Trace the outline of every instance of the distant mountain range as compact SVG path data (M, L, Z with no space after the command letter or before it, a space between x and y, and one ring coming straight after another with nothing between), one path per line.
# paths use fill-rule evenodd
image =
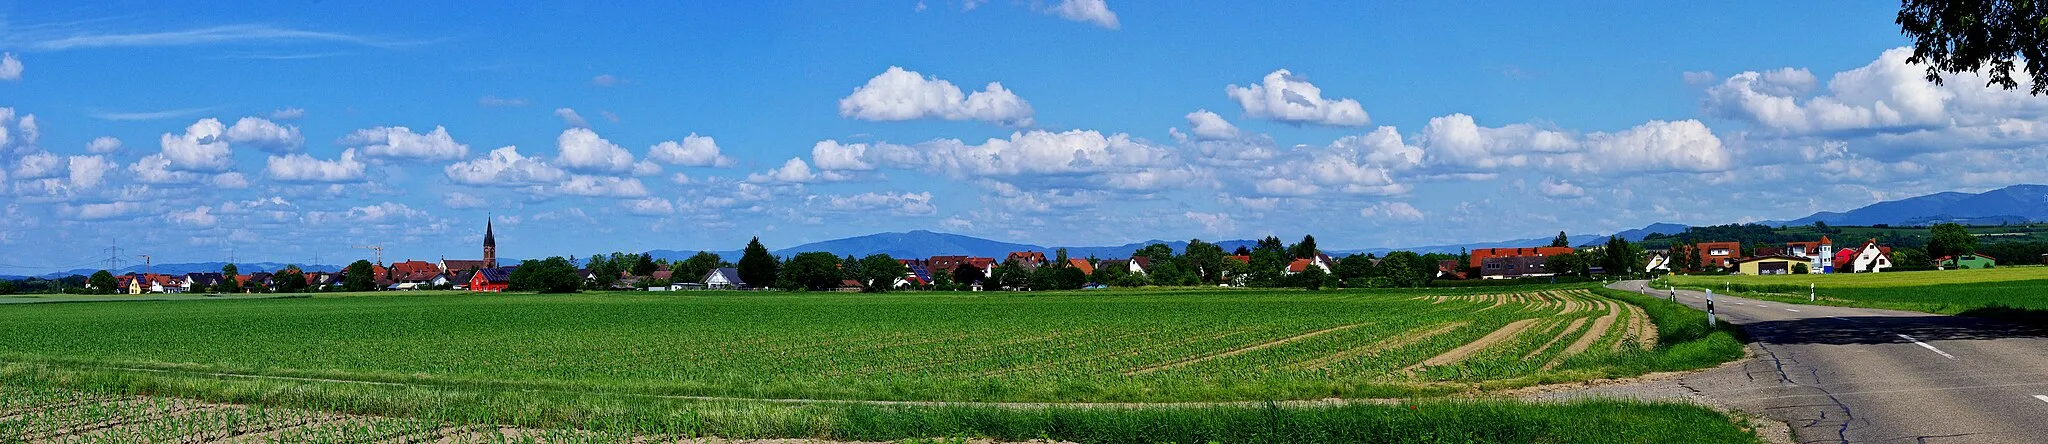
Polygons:
M197 272L220 272L226 264L225 262L203 262L193 263L156 264L146 267L140 264L109 271L116 275L131 273L183 274ZM283 269L286 265L299 265L302 270L309 272L339 272L342 267L334 265L310 265L267 262L257 262L255 263L237 263L237 268L240 273L271 272ZM72 275L89 275L100 270L99 268L82 268L67 271L37 275L46 278L57 278ZM0 276L0 279L22 279L18 276Z
M2048 185L2015 185L2008 187L1975 194L1955 192L1945 192L1898 200L1881 202L1845 212L1820 212L1807 217L1788 221L1766 221L1765 225L1799 226L1822 222L1832 225L1852 225L1859 226L1883 224L1898 226L1917 226L1951 222L1975 225L1991 225L2048 221Z
M1843 226L1866 226L1870 225L1917 226L1948 222L1982 225L2009 223L2048 222L2048 185L2017 185L1981 193L1946 192L1873 204L1844 212L1820 212L1800 219L1758 222L1770 226L1800 226L1820 222ZM800 252L824 251L839 255L863 256L880 253L902 258L925 258L937 255L966 255L1000 258L1014 251L1051 252L1061 248L992 240L955 234L919 230L907 232L882 233L811 243L770 251L783 258ZM1456 253L1462 250L1543 246L1554 240L1551 236L1476 243L1385 248L1352 249L1324 248L1332 256L1359 253L1382 254L1398 250L1426 253ZM1163 241L1156 240L1115 246L1067 246L1070 257L1122 258L1147 245L1163 242L1178 252L1184 250L1187 241ZM1679 234L1689 227L1679 224L1658 223L1613 234L1631 241L1640 241L1649 234ZM153 265L150 270L159 273L217 272L225 264L218 262ZM276 271L286 264L265 262L237 264L243 272ZM697 251L654 250L647 253L658 259L683 260ZM1592 245L1603 241L1608 235L1575 234L1568 236L1576 245ZM1227 251L1255 245L1255 240L1229 240L1216 242ZM98 269L80 269L40 275L50 277L92 273ZM340 265L301 266L309 271L339 271ZM730 261L737 261L740 250L713 252ZM141 265L114 270L116 274L144 271Z

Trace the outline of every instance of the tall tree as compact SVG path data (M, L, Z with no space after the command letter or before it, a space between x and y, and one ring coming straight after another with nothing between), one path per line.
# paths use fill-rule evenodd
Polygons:
M649 276L658 269L658 265L652 259L650 255L642 253L643 254L632 254L631 256L634 260L631 271L634 276Z
M830 290L837 287L843 277L839 258L828 252L804 252L791 257L782 268L780 281L775 285L786 290L802 290L821 291Z
M755 237L747 245L737 266L740 279L750 285L760 288L772 287L776 281L778 264L776 260Z
M1191 239L1185 249L1184 258L1201 283L1212 284L1223 282L1225 265L1224 252L1220 246L1197 239Z
M982 281L988 277L984 270L967 263L961 263L954 268L951 272L953 281L959 285L966 286Z
M224 265L222 269L223 277L221 281L215 283L211 291L219 293L233 293L238 292L239 288L237 284L238 268L235 264L230 263Z
M894 258L886 254L875 254L862 258L859 262L860 278L867 291L876 292L882 292L893 288L895 281L906 276L908 272L907 267Z
M298 292L302 292L306 290L308 286L305 276L302 270L295 265L288 265L271 276L274 282L275 290L281 293Z
M1305 259L1314 257L1319 251L1315 240L1312 235L1305 235L1301 242L1295 244L1290 247L1290 256L1295 259Z
M116 290L118 283L112 274L106 270L99 270L91 275L88 279L88 284L91 288L92 292L98 294L113 294Z
M372 291L376 289L376 280L374 274L374 266L367 260L359 260L352 263L344 269L343 286L345 291L359 292L364 291Z
M1570 245L1568 237L1564 231L1560 231L1557 237L1550 244L1551 247L1569 247Z
M582 281L571 262L564 258L558 256L540 260L525 260L508 277L507 289L515 291L534 291L542 293L571 293L577 291Z
M721 267L724 261L719 255L704 251L700 251L680 263L673 272L673 280L692 282L697 282L714 270Z
M1962 226L1954 223L1942 223L1931 228L1931 238L1927 246L1928 254L1935 259L1975 253L1978 246L1977 239Z
M2019 83L2013 74L2016 65L2023 61L2033 96L2048 93L2048 5L2029 0L1904 0L1896 21L1902 32L1915 40L1913 54L1906 59L1908 63L1926 66L1925 79L1938 85L1943 83L1943 74L1983 73L1988 76L1986 87L1994 85L2008 90L2017 88Z

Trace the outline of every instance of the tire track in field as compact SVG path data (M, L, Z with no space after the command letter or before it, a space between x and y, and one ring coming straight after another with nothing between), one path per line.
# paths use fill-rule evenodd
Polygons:
M1454 330L1470 324L1470 321L1458 321L1444 324L1437 324L1434 328L1424 327L1400 333L1391 339L1342 351L1331 355L1290 365L1290 367L1301 370L1320 369L1334 363L1369 354L1405 347ZM1425 328L1429 330L1413 333Z
M1459 362L1484 349L1489 346L1502 342L1520 333L1536 323L1539 319L1526 319L1512 322L1472 342L1403 369L1404 372L1413 372L1422 368L1438 366Z
M1359 323L1328 328L1281 339L1239 348L1213 354L1186 359L1176 362L1128 371L1123 374L1130 376L1177 368L1201 362L1229 357L1244 353L1282 345L1292 342L1334 332L1371 324L1369 323Z

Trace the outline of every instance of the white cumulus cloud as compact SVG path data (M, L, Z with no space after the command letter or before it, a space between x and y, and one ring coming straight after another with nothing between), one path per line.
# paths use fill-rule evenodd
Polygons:
M1239 129L1217 114L1203 109L1191 113L1186 116L1193 134L1199 138L1206 140L1236 139L1240 133Z
M565 125L576 128L587 128L590 126L587 120L581 116L574 109L563 107L565 108L559 108L554 111L554 115L561 119Z
M729 167L736 164L736 159L722 155L714 138L691 133L680 141L664 141L649 148L648 158L653 161L675 165L698 167Z
M15 57L13 53L0 54L0 81L19 81L22 77L24 68L20 60Z
M304 139L298 127L289 125L280 125L268 120L255 117L243 117L227 130L226 137L230 143L252 145L261 150L274 153L289 153L298 151L303 145Z
M571 128L559 134L557 142L560 154L555 158L561 166L571 170L587 172L624 173L634 171L634 157L630 152L607 140L587 128Z
M491 151L487 156L467 161L454 163L444 168L445 175L452 181L459 184L476 185L533 185L551 183L561 181L567 175L564 171L547 163L542 158L522 156L515 146L506 146Z
M814 196L808 200L815 208L826 211L853 213L860 213L876 211L884 211L901 216L929 216L937 213L936 207L931 201L933 196L928 192L911 193L905 192L867 192L853 195Z
M1247 86L1229 85L1225 88L1226 95L1237 101L1248 116L1289 123L1340 126L1363 126L1371 121L1360 103L1353 99L1325 99L1320 88L1285 69L1279 69L1264 77L1262 83Z
M212 173L225 171L232 167L231 149L228 142L225 138L226 126L216 119L209 118L200 120L189 126L184 133L176 135L168 133L162 135L160 142L162 149L161 156L168 161L167 168L171 170Z
M117 138L109 136L103 136L90 141L87 145L87 151L96 154L103 154L112 153L119 150L122 146L122 142Z
M305 154L290 154L282 156L271 155L267 160L266 175L273 180L288 182L346 183L362 181L365 175L366 165L356 159L356 150L350 149L344 151L338 159L330 161L317 159Z
M76 189L88 189L96 187L104 181L105 172L118 168L116 164L102 156L94 155L92 156L70 156L68 160L69 181L71 186Z
M361 145L363 155L372 157L399 158L428 161L461 159L467 155L468 145L458 143L452 138L444 127L438 126L432 131L424 134L416 133L404 126L393 126L362 129L343 139L341 143Z
M990 82L984 90L966 94L950 82L892 66L839 101L840 114L845 117L876 121L899 121L932 118L951 120L972 120L1016 126L1029 126L1032 122L1033 110L1027 102L997 82Z
M1410 222L1420 221L1424 218L1424 214L1412 205L1404 202L1385 202L1361 208L1360 213L1361 217L1386 220Z
M823 171L814 171L809 165L800 158L792 158L779 167L765 172L749 174L747 180L754 183L803 183L847 180L847 176L827 170Z
M1042 10L1043 12L1055 15L1068 20L1092 24L1107 29L1118 29L1120 24L1116 13L1110 10L1104 0L1060 0L1058 4Z

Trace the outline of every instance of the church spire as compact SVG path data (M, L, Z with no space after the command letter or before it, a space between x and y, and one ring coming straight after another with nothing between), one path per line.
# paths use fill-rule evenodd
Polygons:
M483 240L483 259L486 268L497 268L498 264L496 260L496 245L493 231L493 221L487 219L487 225L486 234Z

